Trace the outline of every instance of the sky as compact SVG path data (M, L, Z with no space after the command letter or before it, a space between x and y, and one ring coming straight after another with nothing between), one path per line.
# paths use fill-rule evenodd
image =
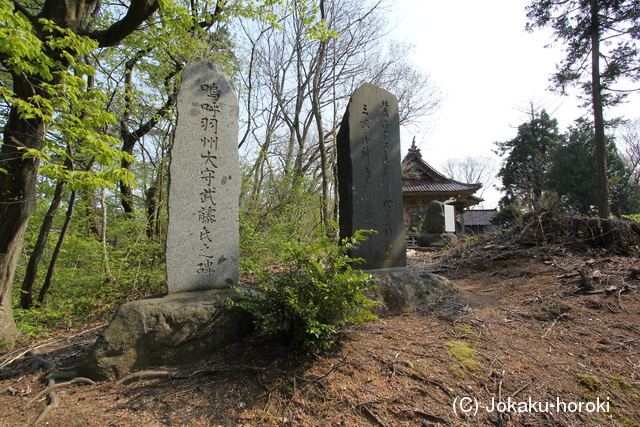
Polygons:
M547 90L550 85L549 78L564 55L561 45L544 48L554 40L549 30L537 30L533 33L525 32L527 0L456 0L452 1L432 0L393 0L391 20L397 24L392 32L392 38L412 43L416 48L411 59L419 69L429 74L447 97L436 117L427 119L418 126L402 130L402 155L406 153L414 136L425 161L440 171L447 158L471 155L493 155L494 143L511 140L517 135L517 126L529 120L527 112L531 104L543 106L552 117L557 119L562 132L578 118L589 111L579 108L580 101L573 97L561 97ZM626 104L605 112L605 117L620 116L635 118L640 116L640 98L636 95ZM495 208L501 196L497 190L487 189L484 193L484 208Z

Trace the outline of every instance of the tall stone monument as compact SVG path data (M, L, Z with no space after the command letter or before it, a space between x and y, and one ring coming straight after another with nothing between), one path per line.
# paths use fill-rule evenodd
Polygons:
M342 122L337 140L340 231L341 238L350 237L356 231L362 229L377 230L350 255L363 258L364 262L358 266L365 269L376 269L406 266L405 235L401 183L400 137L399 128L398 105L396 97L388 92L371 84L366 83L355 91L351 98Z
M230 79L217 64L205 63L195 63L187 66L182 74L182 81L177 102L177 126L170 159L168 209L169 221L166 245L166 265L168 293L175 293L227 288L237 284L239 257L239 239L238 206L241 179L239 165L237 144L238 136L238 101Z
M243 338L253 329L253 317L240 307L227 307L214 297L235 299L239 296L229 286L237 284L239 245L238 210L240 179L237 144L238 136L238 102L230 80L216 64L194 63L184 69L178 99L178 123L171 153L168 209L169 221L166 249L166 268L169 295L158 295L123 304L79 366L79 374L98 380L118 378L135 369L191 363L209 355L214 351Z

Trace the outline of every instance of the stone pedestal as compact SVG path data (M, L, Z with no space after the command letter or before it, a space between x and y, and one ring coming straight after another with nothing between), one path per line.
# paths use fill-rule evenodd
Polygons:
M444 234L430 234L422 235L417 238L416 244L420 247L425 247L436 248L440 249L444 248L448 245L456 244L460 239L454 234L442 233Z
M452 283L447 279L423 269L397 268L374 270L365 271L373 276L373 284L379 289L374 293L369 291L366 297L383 303L382 306L370 308L370 311L379 316L393 316L415 311L417 307L434 302L444 296L457 294L456 290Z
M254 329L253 316L239 307L229 308L215 298L236 298L237 294L231 290L212 290L206 291L154 296L122 305L117 311L109 324L80 365L78 374L96 380L117 379L134 370L145 369L156 366L168 366L185 364L195 362L205 357L214 351L243 338Z

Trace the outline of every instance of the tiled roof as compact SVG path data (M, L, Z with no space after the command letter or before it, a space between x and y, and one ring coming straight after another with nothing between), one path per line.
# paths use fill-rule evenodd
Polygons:
M419 175L419 179L415 177L402 180L402 189L403 193L448 193L454 196L463 193L470 195L481 188L483 184L469 184L453 180L440 173L426 162L425 162L420 153L420 150L415 146L415 137L412 145L407 154L402 161L403 165L407 166Z
M473 195L478 190L482 187L482 184L474 184L464 183L450 179L436 170L421 158L420 150L415 146L415 137L412 145L407 154L402 161L405 171L407 178L402 180L402 191L403 195L413 195L419 197L426 197L429 199L454 199L453 205L460 209L466 208L480 203L483 199Z
M402 181L402 189L403 193L420 192L438 192L443 193L474 192L481 188L481 184L466 184L451 180L441 181L436 181L428 179L406 179Z
M487 210L464 210L464 224L469 226L476 225L489 225L491 217L496 213L497 213L497 209L491 209Z
M438 181L443 180L448 180L448 178L436 170L421 158L419 149L410 149L408 154L404 158L402 161L402 164L407 165L412 165L412 169L422 172L423 175L426 175Z

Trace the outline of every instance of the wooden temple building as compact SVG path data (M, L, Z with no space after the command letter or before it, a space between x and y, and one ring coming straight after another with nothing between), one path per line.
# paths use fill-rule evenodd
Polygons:
M483 201L484 200L474 195L483 185L479 183L473 184L459 182L448 178L436 170L423 160L420 151L416 146L414 140L402 162L402 187L404 214L405 228L408 236L416 235L415 230L422 226L428 205L431 201L435 200L455 207L456 217L456 233L461 233L465 229L463 214L464 210Z

